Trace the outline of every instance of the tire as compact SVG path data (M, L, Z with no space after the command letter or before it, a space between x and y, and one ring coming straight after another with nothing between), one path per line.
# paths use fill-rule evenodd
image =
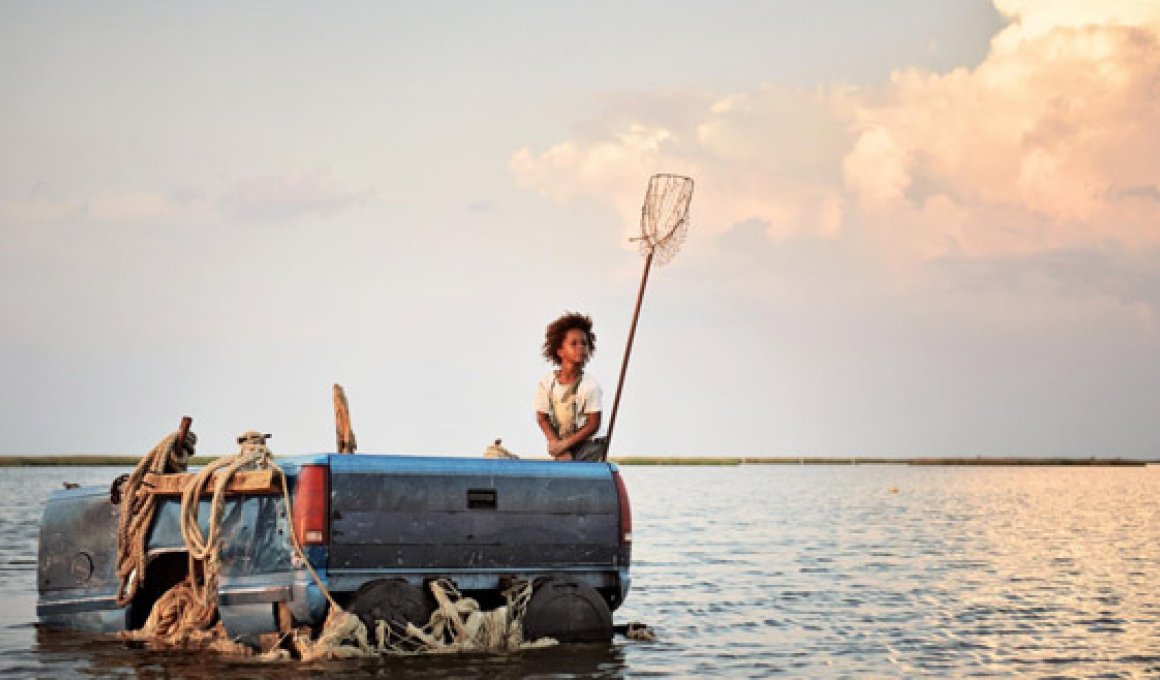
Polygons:
M387 622L394 634L404 635L408 622L420 627L427 624L434 609L433 604L421 589L408 583L403 578L394 579L380 579L367 582L352 596L349 611L359 617L366 626L370 639L374 640L376 620L383 620Z
M594 588L586 583L567 577L548 577L537 582L523 619L524 640L532 641L544 637L550 637L562 642L610 642L613 633L612 614L604 600Z

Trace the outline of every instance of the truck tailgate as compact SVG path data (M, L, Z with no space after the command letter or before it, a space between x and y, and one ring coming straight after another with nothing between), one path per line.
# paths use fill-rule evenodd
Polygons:
M338 455L330 457L331 519L330 571L395 569L429 571L475 569L513 571L616 566L619 546L617 492L610 468L607 464L405 456Z

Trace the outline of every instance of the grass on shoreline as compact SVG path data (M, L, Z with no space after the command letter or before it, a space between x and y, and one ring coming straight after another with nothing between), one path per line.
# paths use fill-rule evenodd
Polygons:
M1160 463L1158 459L1088 458L949 457L888 458L870 457L711 457L615 456L610 459L619 465L666 466L731 466L761 464L788 465L877 465L884 464L934 466L1143 466L1149 463ZM137 456L111 455L27 455L23 456L0 456L0 467L69 466L101 466L134 467L141 458ZM213 456L195 456L189 463L193 466L206 465L217 458Z

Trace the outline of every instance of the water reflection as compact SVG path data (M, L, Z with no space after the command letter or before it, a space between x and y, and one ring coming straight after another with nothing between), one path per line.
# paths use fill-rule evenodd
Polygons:
M1143 469L823 467L787 467L695 470L696 494L685 494L689 470L627 470L637 512L636 588L622 612L630 617L653 614L662 638L682 642L671 663L684 668L728 668L747 675L746 662L758 658L774 669L799 674L895 676L1130 673L1160 672L1160 639L1157 635L1159 514L1153 502L1160 475Z
M15 664L7 663L5 670L14 674L43 675L46 668L79 676L102 677L132 677L145 679L182 678L193 680L217 680L224 677L282 680L289 672L297 677L326 676L376 678L460 678L467 676L511 678L579 676L597 678L620 678L626 675L624 645L572 645L500 655L439 655L408 657L387 657L306 664L291 661L274 663L190 651L149 649L110 637L37 628L35 647Z

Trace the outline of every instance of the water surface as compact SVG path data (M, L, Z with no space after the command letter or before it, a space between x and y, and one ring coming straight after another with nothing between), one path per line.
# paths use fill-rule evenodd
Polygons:
M35 626L36 543L39 517L47 493L65 481L106 485L125 468L0 468L0 659L0 673L33 677L284 677L289 669L308 675L458 677L476 675L515 677L769 676L806 677L1137 677L1160 675L1160 468L1060 468L754 465L735 467L622 467L634 505L635 538L632 592L615 620L648 622L659 636L656 642L615 641L612 645L572 646L518 654L273 666L200 654L148 651L106 638L39 630Z

